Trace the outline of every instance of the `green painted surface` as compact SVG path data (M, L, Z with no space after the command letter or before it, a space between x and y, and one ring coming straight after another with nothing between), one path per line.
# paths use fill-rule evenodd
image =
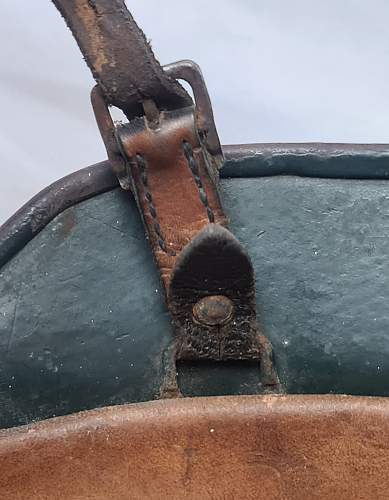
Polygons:
M158 277L136 208L126 194L116 189L70 208L57 217L0 271L0 425L6 426L108 404L147 400L157 397L163 371L162 354L171 340L171 330ZM232 230L251 255L257 278L257 304L264 330L273 343L278 368L287 391L311 393L389 394L389 313L389 186L388 182L287 177L270 177L251 179L223 179L221 193ZM217 393L220 375L220 393L228 393L225 375L215 372L211 390L200 376L195 393ZM233 383L230 392L240 392L240 384ZM235 370L244 383L245 371Z

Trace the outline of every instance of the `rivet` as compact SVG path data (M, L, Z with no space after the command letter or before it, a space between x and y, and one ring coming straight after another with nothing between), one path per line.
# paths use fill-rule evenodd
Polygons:
M201 298L194 306L193 309L193 315L196 321L205 325L213 326L226 324L232 317L234 308L232 301L228 297L220 295L215 295Z

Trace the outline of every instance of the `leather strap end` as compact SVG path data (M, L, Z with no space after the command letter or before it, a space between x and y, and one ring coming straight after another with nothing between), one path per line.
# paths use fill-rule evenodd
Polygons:
M101 86L107 103L121 109L130 120L134 116L143 114L142 101L152 98L160 109L176 109L192 105L192 100L185 90L174 80L165 73L156 59L144 34L128 11L124 0L52 0L62 15L76 40L81 51L97 83Z

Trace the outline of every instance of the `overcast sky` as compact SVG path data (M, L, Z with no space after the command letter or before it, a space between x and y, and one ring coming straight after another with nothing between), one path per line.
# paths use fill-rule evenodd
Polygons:
M151 42L157 56L163 64L187 57L201 65L208 86L222 143L237 143L291 141L389 142L389 97L388 93L389 59L389 2L385 0L206 0L187 1L168 0L128 0L127 5ZM104 159L105 153L90 107L89 94L93 81L65 24L49 0L14 1L2 0L2 12L0 20L0 107L1 111L0 134L0 224L46 185L70 172Z

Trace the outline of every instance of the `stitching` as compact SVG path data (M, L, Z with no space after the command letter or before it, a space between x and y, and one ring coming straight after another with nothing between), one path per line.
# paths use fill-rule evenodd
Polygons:
M183 148L188 164L193 176L197 186L199 193L200 199L206 209L209 222L212 223L215 221L214 213L210 205L200 177L198 165L194 157L192 147L190 143L186 141L183 141Z
M158 244L161 250L167 254L171 256L175 256L176 254L174 251L167 248L165 239L161 229L157 214L156 209L154 205L152 195L149 189L147 173L146 166L146 161L140 154L136 154L136 162L141 174L141 179L144 191L146 202L147 200L148 208L153 220L153 226L154 230L157 235Z

